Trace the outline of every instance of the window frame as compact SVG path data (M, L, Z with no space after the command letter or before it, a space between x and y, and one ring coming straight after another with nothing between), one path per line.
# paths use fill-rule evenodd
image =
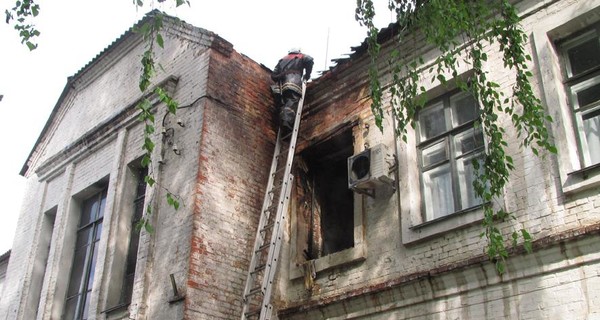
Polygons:
M539 75L542 98L548 112L553 119L550 125L558 152L555 157L562 190L567 195L586 190L600 186L600 165L585 166L581 156L579 134L576 121L572 107L571 98L566 78L565 66L562 54L558 45L564 42L571 37L575 37L586 29L600 22L600 5L592 0L583 0L577 5L572 5L564 8L556 16L548 17L538 21L532 32L533 55Z
M142 230L137 230L137 224L145 211L149 192L151 192L144 180L148 170L139 166L140 158L136 158L125 167L123 177L120 181L121 185L117 187L121 196L118 198L115 209L116 216L112 218L111 227L114 233L111 239L122 239L109 245L115 253L108 263L108 277L117 280L108 282L104 304L105 308L100 312L110 317L117 317L129 315L129 307L134 296L139 259L138 255L141 245ZM127 278L129 274L132 286L128 287ZM134 263L129 264L134 256Z
M422 187L420 170L415 170L420 164L421 159L417 156L420 137L416 137L420 134L416 126L404 137L400 137L394 131L394 139L396 146L398 161L397 170L398 182L397 186L398 190L401 239L403 245L410 245L439 236L452 231L457 230L481 223L483 216L483 205L473 206L468 209L457 211L437 219L428 221L424 220ZM431 83L427 82L423 83L429 103L432 103L445 95L456 93L460 90L455 81L450 80L445 83L435 82ZM473 75L473 71L466 66L456 77L467 82ZM503 202L499 201L494 206Z
M137 264L137 256L138 254L140 233L137 229L137 225L142 218L144 213L144 209L146 201L146 190L147 185L144 179L147 176L148 170L147 168L138 168L137 173L137 185L135 198L133 199L132 204L134 208L131 220L131 227L129 237L129 243L126 257L125 258L125 271L123 275L123 281L119 301L119 305L123 306L131 304L135 275L135 271Z
M476 110L479 110L477 99L473 97L467 92L459 90L451 90L429 101L423 109L421 109L417 115L416 130L417 144L416 148L420 179L421 205L422 218L425 223L429 223L440 219L444 219L457 213L474 210L484 204L481 200L477 203L468 207L463 207L464 200L464 196L462 191L461 176L458 169L460 161L468 161L470 158L483 156L486 147L486 143L480 127L479 129L475 126L478 116L462 123L458 123L458 118L455 114L457 111L453 100L455 101L471 96L476 105ZM439 214L428 211L426 186L425 179L425 173L432 172L448 164L449 169L450 181L452 188L452 209L445 213ZM425 137L420 117L423 112L428 112L428 108L438 108L438 104L442 108L444 116L445 129L438 133L430 137ZM456 148L456 137L469 132L473 130L473 134L479 133L481 136L481 144L471 150L458 154ZM443 142L446 155L444 160L425 165L423 158L424 150L434 146Z
M596 113L600 112L600 99L582 106L579 103L577 95L581 91L600 84L600 64L573 76L572 64L571 60L568 56L567 51L587 41L595 39L600 46L600 23L596 23L579 30L568 36L555 42L560 55L562 65L564 81L564 85L568 95L570 107L574 121L576 137L578 141L578 151L581 167L586 168L600 164L600 160L594 163L592 161L587 139L585 137L587 133L584 122L584 116L590 113Z
M82 201L80 212L80 220L76 232L75 240L76 244L80 242L80 236L84 234L83 230L90 230L86 244L79 247L75 246L74 251L72 265L68 282L64 309L66 318L69 307L69 300L75 300L74 319L82 319L87 308L89 313L89 301L86 297L91 294L94 284L89 282L96 276L97 250L96 246L100 243L107 198L108 188L103 188L102 190ZM81 275L77 275L80 279L79 287L76 293L69 296L69 290L74 279L74 273L77 254L79 248L85 248L85 256L83 266L81 271ZM85 225L81 225L81 220L86 206L91 203L90 210L94 209L94 203L98 203L95 212L90 213L90 221L86 222ZM88 313L85 318L89 317Z

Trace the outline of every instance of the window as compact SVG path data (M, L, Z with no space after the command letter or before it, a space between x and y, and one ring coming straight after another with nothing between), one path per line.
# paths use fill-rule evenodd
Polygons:
M422 212L424 212L424 221L429 221L444 217L450 214L477 206L481 204L481 199L475 196L472 183L475 178L473 162L483 158L484 141L481 129L474 127L474 123L478 116L479 107L475 99L468 93L461 92L443 96L426 106L418 115L418 154L422 191Z
M600 4L585 0L581 2L569 4L554 15L541 17L533 23L532 42L540 80L543 101L553 119L549 124L558 152L555 157L562 190L566 195L600 186L600 173L599 142L597 130L598 122L598 102L600 86L598 84L600 72L599 61L600 48L598 44L600 33Z
M144 179L148 172L147 168L138 169L136 195L132 204L134 208L131 225L130 238L126 262L122 289L119 301L119 305L129 304L131 302L137 258L137 253L139 245L139 233L137 227L136 227L143 215L145 200L146 183Z
M102 229L102 224L106 200L107 191L105 189L84 201L82 207L77 233L75 246L75 250L67 294L67 296L64 319L87 319L90 294L91 294L94 277L97 251Z
M580 158L584 168L600 163L600 41L599 26L597 25L577 33L558 43L559 50L562 56L565 81L574 118L576 134L578 138Z
M353 192L348 189L347 170L347 158L353 154L351 130L307 150L301 155L306 165L303 170L299 170L297 187L299 195L302 200L302 204L298 209L302 218L302 224L306 229L304 233L306 235L305 244L302 251L308 261L314 259L350 248L354 246L354 217Z
M327 138L305 149L295 157L296 168L294 174L294 192L292 204L292 243L290 265L292 278L302 277L301 265L310 262L314 265L314 271L318 272L336 266L365 259L364 232L362 210L362 196L354 193L348 188L347 165L347 159L354 154L353 134L351 125L345 125Z
M32 283L33 285L32 290L28 298L27 304L31 306L31 310L38 312L38 306L43 288L42 288L46 275L46 271L51 244L51 240L54 229L55 222L57 211L57 206L55 206L43 214L41 224L39 235L37 248L35 252L35 261L32 276ZM35 315L30 315L35 318Z

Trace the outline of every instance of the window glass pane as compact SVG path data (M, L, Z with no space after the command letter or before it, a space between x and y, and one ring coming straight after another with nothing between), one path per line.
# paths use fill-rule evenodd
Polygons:
M132 275L127 275L125 276L121 294L121 298L119 302L119 303L123 304L124 303L130 303L131 301L132 294L134 281L134 274L130 274Z
M145 178L148 174L148 168L140 168L138 172L138 181L137 186L136 197L140 197L145 195L146 185Z
M468 122L474 120L478 117L478 105L476 101L472 95L466 92L462 92L451 97L451 103L453 118L453 126L455 127Z
M75 297L73 298L67 299L65 309L65 313L63 319L72 320L70 319L75 319L75 314L77 302L77 297Z
M68 297L72 296L78 293L79 291L83 276L84 276L84 271L86 250L78 250L75 254L70 278L69 287L67 293Z
M446 123L443 106L442 102L437 104L426 108L419 113L419 125L420 129L421 141L423 141L438 135L446 131Z
M586 37L587 39L582 42L567 49L566 53L568 57L571 68L571 72L570 76L575 76L600 65L600 44L596 35L592 34L592 37Z
M446 138L422 150L422 166L425 167L444 161L448 159L447 152L446 143Z
M91 234L92 228L91 226L80 230L77 232L76 249L77 250L83 250L81 249L90 243L91 243L92 238L91 240L92 232Z
M84 320L88 319L89 300L90 300L91 291L89 291L86 295L85 293L85 298L83 302L82 308L83 310L81 314L81 319Z
M584 134L585 140L583 144L586 162L585 160L587 166L595 164L600 163L600 108L596 110L582 115L583 122L584 128Z
M84 226L90 223L92 220L94 216L96 202L91 199L84 202L81 215L79 226Z
M127 261L125 274L132 274L136 271L135 270L137 259L137 254L139 243L139 234L135 231L132 230L131 235L129 248L127 256Z
M98 222L96 225L95 239L93 240L97 241L100 240L102 232L102 222Z
M102 193L100 197L100 201L98 210L97 215L96 214L97 219L103 217L106 203L106 188Z
M430 220L447 215L455 211L454 206L454 198L453 194L450 167L449 165L444 165L423 173L423 183L426 220Z
M134 214L132 218L132 222L134 227L135 227L135 224L142 218L143 214L144 206L144 202L145 198L143 197L138 199L134 202Z
M476 177L474 167L472 163L473 159L477 159L481 163L483 160L482 155L478 155L477 157L470 157L462 159L457 162L457 173L459 181L459 185L461 201L461 209L466 209L478 205L482 203L481 198L477 197L472 184Z
M484 141L482 132L480 128L472 128L457 134L454 138L454 147L455 157L465 154L483 147L484 145Z
M95 273L96 259L98 247L99 242L95 242L93 248L91 255L92 254L89 267L89 271L87 285L87 290L91 290L94 278Z
M573 90L576 97L577 103L577 107L583 107L598 101L600 98L600 83L599 79L589 79L593 81L587 81L578 86L574 86ZM599 83L593 83L597 81ZM576 88L580 86L582 88Z

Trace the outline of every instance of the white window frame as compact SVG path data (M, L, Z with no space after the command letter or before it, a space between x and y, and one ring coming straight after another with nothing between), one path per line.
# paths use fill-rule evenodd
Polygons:
M476 119L469 120L463 123L455 123L458 118L456 114L455 101L468 97L469 93L456 90L447 93L431 101L420 113L428 112L434 108L441 108L444 115L445 127L442 132L432 137L425 137L422 128L421 124L417 121L418 143L417 151L419 155L419 167L421 179L421 193L423 197L423 206L422 211L424 215L424 222L429 222L445 218L454 214L464 211L472 210L477 207L481 206L482 202L475 200L476 204L470 206L465 204L464 194L468 194L464 187L459 181L462 176L459 172L459 168L462 161L478 157L483 155L485 148L485 143L481 129L474 128L474 123ZM427 199L426 182L427 173L434 172L444 167L448 167L448 173L450 176L449 187L451 207L442 212L443 208L434 208ZM482 145L462 154L456 154L455 137L471 132L476 135L478 130L481 135L481 139ZM423 162L424 149L442 144L446 155L444 160L426 165Z
M597 113L600 108L600 100L584 106L579 105L577 94L581 91L596 85L600 84L600 68L596 67L581 74L577 75L573 75L570 59L566 55L566 50L570 49L580 44L585 41L594 40L600 43L600 25L596 24L591 28L581 34L565 39L564 43L558 44L559 52L561 56L565 71L565 87L567 88L576 126L576 132L580 147L579 151L581 162L581 167L586 168L598 164L600 161L592 161L586 137L587 133L584 123L584 115L592 113Z
M582 156L579 135L581 122L577 118L577 109L573 109L571 91L567 82L567 73L569 66L565 64L561 51L556 43L573 36L600 21L600 6L597 1L589 0L581 0L575 5L568 6L560 11L537 22L532 34L534 48L533 52L538 65L543 95L543 101L553 119L551 126L555 144L558 150L557 162L563 193L569 194L595 187L600 186L600 170L596 170L597 166L588 166Z
M398 160L398 194L400 202L401 236L403 245L408 245L431 238L481 222L483 215L483 210L481 204L464 210L457 211L443 217L427 221L424 212L421 175L419 167L421 159L419 155L419 149L420 142L419 131L415 129L408 132L405 141L399 137L395 137ZM428 100L432 103L441 96L459 91L449 81L446 86L439 83L422 83L426 87ZM459 77L466 81L472 74L472 70L463 69Z

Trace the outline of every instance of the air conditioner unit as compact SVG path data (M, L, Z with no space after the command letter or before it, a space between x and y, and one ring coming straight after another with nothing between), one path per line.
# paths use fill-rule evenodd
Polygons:
M374 189L385 184L392 184L393 180L389 176L390 164L386 161L387 149L384 144L379 144L370 148L369 148L358 154L352 156L348 158L348 188L359 193L364 193L372 195Z

